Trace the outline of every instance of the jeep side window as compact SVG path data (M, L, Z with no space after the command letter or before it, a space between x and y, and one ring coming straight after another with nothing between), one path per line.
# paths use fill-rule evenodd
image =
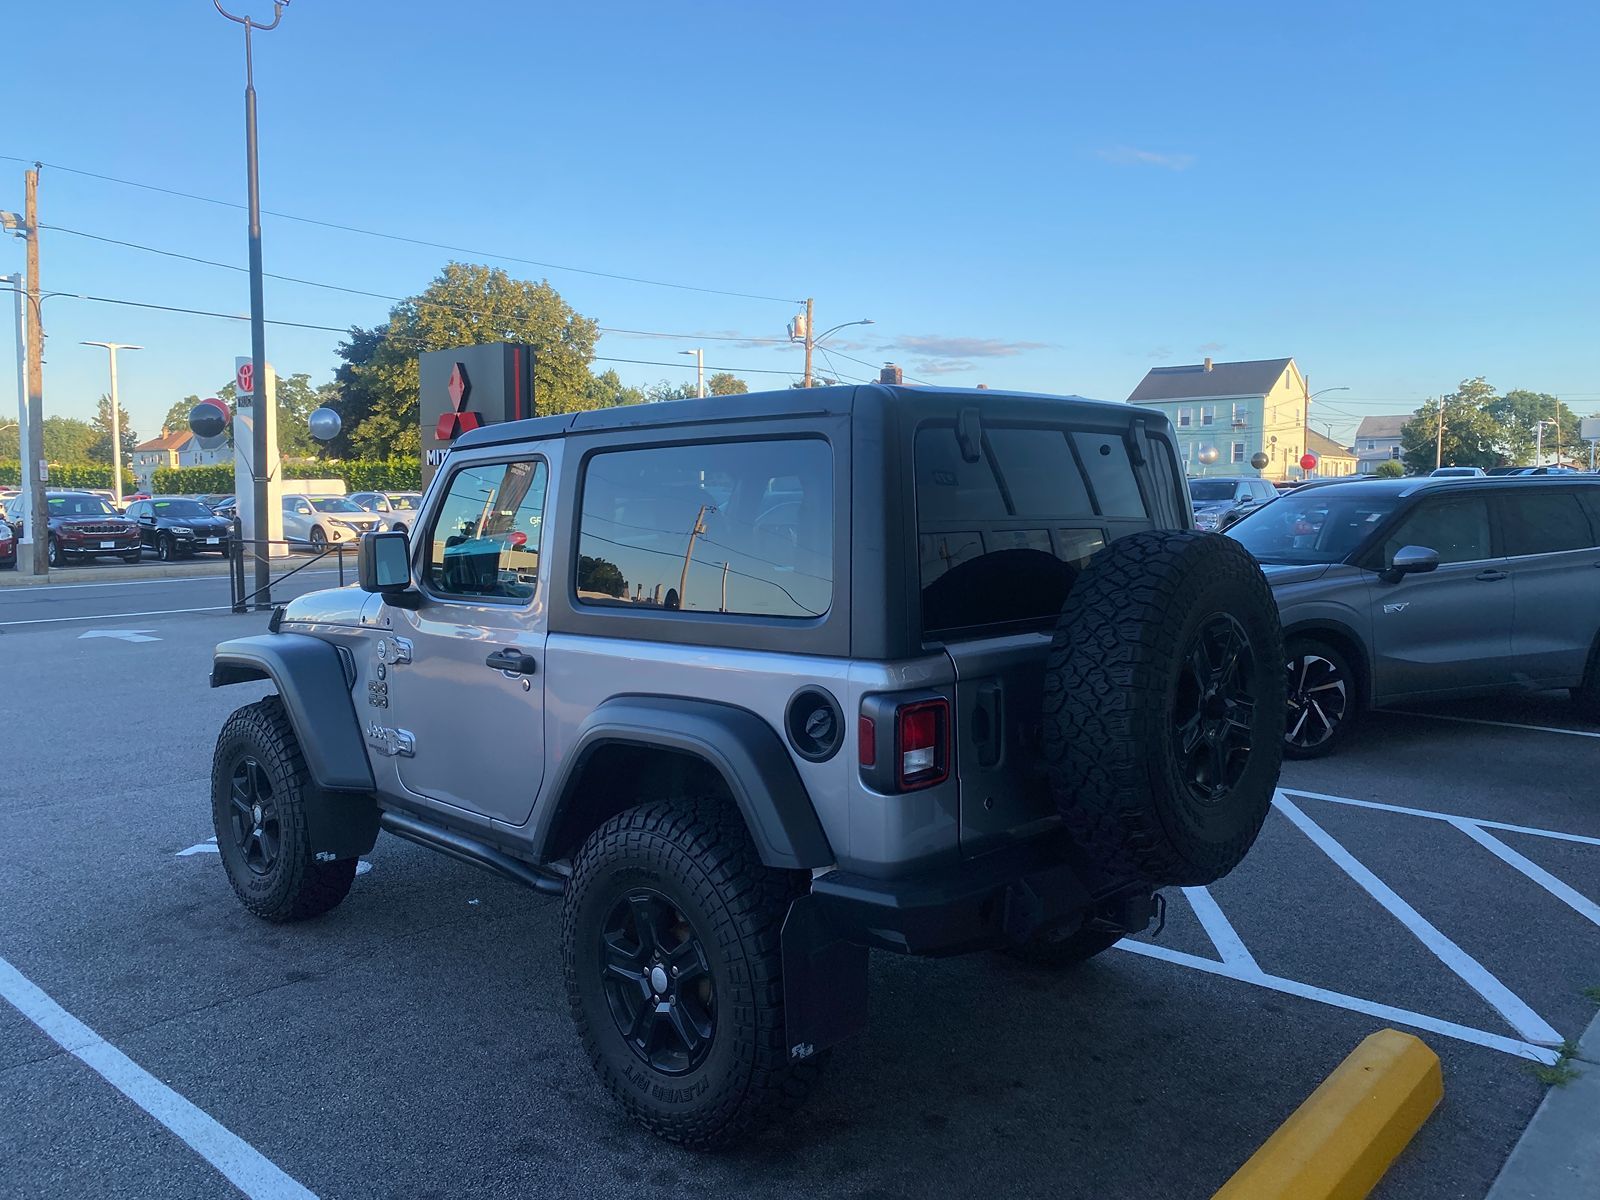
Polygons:
M428 536L424 578L431 590L447 598L526 601L534 595L538 577L542 524L548 472L542 460L466 466L453 474Z
M579 551L574 590L578 603L661 610L808 618L826 614L832 602L833 546L832 459L827 442L814 438L673 445L599 452L587 459L582 480Z

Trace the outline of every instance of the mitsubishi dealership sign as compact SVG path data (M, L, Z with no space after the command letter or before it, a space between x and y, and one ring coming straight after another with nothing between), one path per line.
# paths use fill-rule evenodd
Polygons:
M420 412L423 486L427 485L454 443L462 434L484 425L535 416L533 376L534 352L530 346L498 342L494 344L424 352L419 355Z

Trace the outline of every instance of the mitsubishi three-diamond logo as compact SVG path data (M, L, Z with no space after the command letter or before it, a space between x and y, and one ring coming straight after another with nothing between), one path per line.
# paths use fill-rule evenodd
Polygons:
M471 384L464 364L456 361L450 375L447 389L454 408L442 414L437 423L435 433L437 440L447 442L452 441L461 434L480 427L483 423L480 413L465 410L471 390Z

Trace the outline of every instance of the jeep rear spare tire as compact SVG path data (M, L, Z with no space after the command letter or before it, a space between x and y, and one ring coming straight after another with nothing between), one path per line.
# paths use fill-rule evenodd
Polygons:
M1075 583L1058 620L1045 679L1044 746L1054 796L1068 831L1113 873L1126 873L1157 885L1203 885L1222 877L1241 861L1261 829L1278 780L1282 754L1285 690L1283 641L1275 601L1257 564L1240 544L1224 536L1186 531L1148 531L1121 537L1096 556Z

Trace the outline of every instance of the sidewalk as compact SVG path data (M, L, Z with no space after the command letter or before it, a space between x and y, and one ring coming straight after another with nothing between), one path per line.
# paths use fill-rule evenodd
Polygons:
M165 563L154 561L133 565L110 559L97 560L91 564L51 568L47 577L30 576L20 569L0 569L0 588L97 583L114 583L156 579L227 576L229 565L227 560L214 557L202 559Z
M1486 1196L1486 1200L1564 1200L1600 1196L1600 1013L1579 1040L1577 1050L1569 1062L1578 1075L1567 1084L1551 1087Z

